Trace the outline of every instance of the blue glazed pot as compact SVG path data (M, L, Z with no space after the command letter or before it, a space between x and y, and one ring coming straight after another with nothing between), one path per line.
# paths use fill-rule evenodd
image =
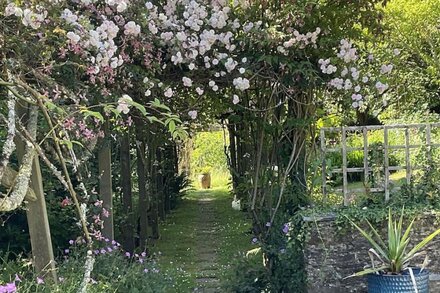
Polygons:
M413 293L415 292L413 283L410 276L409 271L405 271L402 275L386 275L370 274L367 276L368 288L368 293ZM414 267L413 271L417 287L419 293L429 293L429 273L426 269L420 272L420 269L415 269Z

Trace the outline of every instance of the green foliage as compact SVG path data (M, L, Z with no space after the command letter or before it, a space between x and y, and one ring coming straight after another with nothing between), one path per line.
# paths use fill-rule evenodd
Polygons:
M104 254L100 254L96 256L95 268L91 276L92 280L89 285L89 292L173 292L173 282L176 271L161 272L156 266L154 261L149 260L142 263L133 259L129 259L120 252L115 250L114 252ZM0 283L13 282L17 275L22 281L15 281L19 292L39 292L43 293L56 292L76 292L82 280L84 272L81 268L84 266L85 258L85 250L82 248L75 248L66 258L66 260L59 262L58 273L60 280L58 285L54 284L51 280L45 279L43 284L37 284L37 277L33 272L27 259L19 259L15 261L2 261L0 275Z
M223 131L215 131L211 132L201 132L196 134L194 138L193 145L193 150L191 154L191 170L193 175L200 174L213 171L224 172L228 172L227 160L226 156L224 152L224 137Z
M388 237L384 240L370 222L366 221L372 231L369 233L349 219L352 224L373 247L368 251L372 259L372 267L355 274L353 276L360 276L371 273L378 272L382 272L394 274L399 274L408 268L411 260L416 256L422 254L421 249L431 242L440 232L440 228L425 238L411 249L412 250L407 251L410 240L410 236L415 219L413 218L405 230L403 227L404 209L402 209L399 220L393 220L391 209L388 212ZM374 262L374 258L379 261L379 266Z
M250 256L245 256L243 255L239 256L233 261L231 273L228 275L227 282L225 285L225 289L229 292L246 293L263 292L269 285L269 281L267 271L263 265L263 262L261 254Z

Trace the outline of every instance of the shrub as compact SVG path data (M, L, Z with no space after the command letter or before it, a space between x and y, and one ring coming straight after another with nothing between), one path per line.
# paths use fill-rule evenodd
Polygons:
M106 243L109 245L101 245L101 248L95 250L95 262L94 269L92 273L88 292L168 292L173 290L174 272L161 272L156 266L154 260L144 258L143 255L128 257L118 248L116 244ZM71 251L65 254L64 260L59 262L58 269L58 275L59 281L57 285L51 280L39 279L32 271L26 259L18 259L14 261L4 261L1 265L2 269L0 277L0 285L14 282L18 288L18 292L28 293L33 292L76 292L83 278L85 257L85 247L72 247Z
M265 268L262 263L262 258L260 253L256 255L252 255L247 257L243 255L240 256L235 259L232 265L231 274L226 278L227 282L225 282L224 287L227 292L247 293L256 292L263 292L268 287L269 283L267 272Z

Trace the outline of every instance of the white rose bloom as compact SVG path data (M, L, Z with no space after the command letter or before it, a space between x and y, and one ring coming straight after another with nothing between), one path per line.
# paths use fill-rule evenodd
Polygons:
M126 2L125 1L121 1L117 6L117 12L120 13L124 12L127 8L128 6Z
M125 94L118 100L117 112L118 111L124 113L124 114L128 114L130 110L130 107L129 102L131 102L133 101L131 97Z
M249 89L250 85L249 80L245 78L240 77L233 79L233 85L234 85L236 89L238 89L242 91Z
M173 90L170 88L169 88L164 92L164 96L169 98L173 96Z
M80 40L80 36L73 32L68 32L66 35L66 37L70 40L71 44L76 45Z
M233 101L232 101L234 105L239 103L240 101L239 97L237 96L239 95L234 95L233 97Z
M197 111L193 110L192 110L188 112L188 115L192 118L190 119L194 119L192 120L196 119L198 114Z
M388 84L383 84L382 82L378 81L375 86L379 93L380 94L384 93L388 88L389 87Z
M202 88L198 87L197 86L196 91L198 95L203 95L204 91Z
M138 25L133 21L129 21L129 22L125 24L124 29L125 29L124 32L125 35L131 35L136 36L140 34L140 26Z
M191 79L187 77L183 77L182 80L185 87L191 87L192 85L192 81Z
M148 10L154 9L152 8L154 7L153 4L151 2L147 2L145 5Z

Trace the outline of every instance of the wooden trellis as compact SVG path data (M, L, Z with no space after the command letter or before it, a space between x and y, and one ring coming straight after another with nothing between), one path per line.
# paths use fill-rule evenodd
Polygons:
M368 188L369 192L384 192L385 200L389 200L391 188L390 185L390 171L406 170L406 183L411 183L411 175L414 170L419 169L424 166L412 165L410 159L410 149L426 148L426 157L429 162L432 157L432 149L435 147L440 147L440 143L433 143L431 133L434 127L440 127L440 123L433 123L429 124L388 125L372 126L329 127L321 128L320 133L322 160L322 190L325 201L328 193L327 182L327 174L342 174L343 183L342 188L335 189L336 192L342 192L344 199L344 205L349 205L350 201L349 195L356 192L366 192L370 175L373 170L372 166L369 166L368 157L370 149L368 135L368 131L372 131L383 130L383 144L382 148L384 161L383 166L384 179L383 186ZM348 173L364 173L364 188L349 189L348 182ZM349 168L347 153L351 151L363 151L363 166ZM389 161L391 150L404 150L405 154L405 164L402 166L390 166ZM405 138L403 145L389 145L389 134L390 130L403 130ZM326 158L328 153L342 152L342 165L335 168L326 166ZM363 147L353 147L347 146L347 134L354 132L362 134L363 140ZM419 134L423 131L425 140L420 144L410 144L410 129L417 130ZM340 146L327 146L327 133L339 133L341 138Z

